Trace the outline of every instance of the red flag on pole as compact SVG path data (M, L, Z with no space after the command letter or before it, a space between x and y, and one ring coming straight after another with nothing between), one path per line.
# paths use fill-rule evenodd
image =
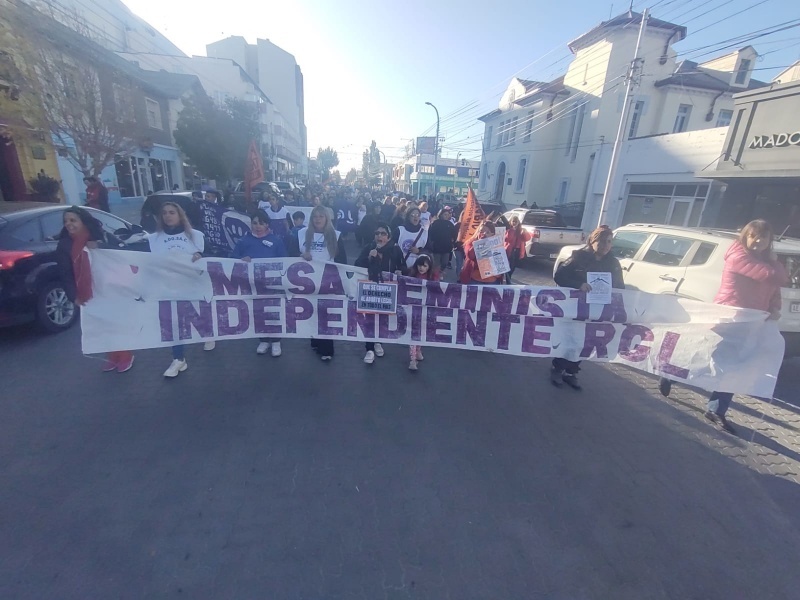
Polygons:
M247 203L251 202L251 193L254 185L265 180L263 165L255 140L252 140L250 146L244 171L245 179L245 191Z
M464 242L470 239L483 221L485 220L486 216L475 195L470 186L468 193L465 207L459 219L459 230L457 240L460 242Z

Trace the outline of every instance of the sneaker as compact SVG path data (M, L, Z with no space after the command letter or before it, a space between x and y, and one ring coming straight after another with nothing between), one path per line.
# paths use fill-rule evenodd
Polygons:
M206 351L209 351L214 350L215 346L215 341L208 341L204 343L204 348L202 348Z
M117 370L119 373L123 373L131 369L133 365L134 361L134 355L131 354L129 359L121 361L117 366Z
M363 360L365 364L373 364L375 359L375 352L371 351L367 351L365 355Z
M664 397L668 397L671 391L672 383L670 380L662 377L659 383L659 391Z
M322 355L321 358L322 361L331 361L333 357L329 355Z
M273 357L277 357L281 356L282 352L280 342L274 342L273 344L272 342L271 355Z
M385 353L384 349L380 343L375 343L374 348L374 350L375 356L379 357L383 357Z
M103 365L102 370L104 372L111 372L116 370L117 368L117 364L110 360L106 360Z
M409 364L409 370L413 371L417 371L418 369L418 361L416 360L411 360Z
M572 388L576 390L581 390L582 388L577 379L577 375L571 374L566 373L562 375L562 381Z
M422 361L424 360L424 356L423 358L421 347L417 349L417 354L416 358L418 361Z
M267 350L271 347L269 342L260 342L256 350L257 354L262 355L266 354Z
M551 367L550 376L550 380L553 385L557 387L561 387L562 383L563 371L554 367Z
M185 359L181 360L177 359L174 359L167 370L164 373L164 377L172 378L177 377L180 372L185 371L188 367Z

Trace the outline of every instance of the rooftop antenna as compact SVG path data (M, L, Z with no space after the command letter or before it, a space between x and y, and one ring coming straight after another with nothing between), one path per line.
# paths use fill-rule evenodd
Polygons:
M613 15L613 2L610 7L609 15L609 19L610 21Z

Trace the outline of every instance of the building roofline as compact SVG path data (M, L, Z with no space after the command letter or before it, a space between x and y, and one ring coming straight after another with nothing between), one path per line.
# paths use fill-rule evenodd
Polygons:
M576 49L593 36L603 31L617 27L626 27L630 25L637 25L641 24L643 14L632 11L628 11L607 21L604 21L589 31L572 40L568 44L569 49L574 53ZM687 28L683 26L649 16L647 25L648 29L658 29L680 33L679 41L685 38L687 34Z

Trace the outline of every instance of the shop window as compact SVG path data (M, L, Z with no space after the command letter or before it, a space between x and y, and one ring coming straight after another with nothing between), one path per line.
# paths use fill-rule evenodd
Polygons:
M152 191L154 192L163 191L168 189L163 161L157 159L149 158L149 165L150 175L153 186Z
M666 266L678 266L694 243L694 240L667 235L658 235L646 253L643 260L650 263Z
M33 159L38 160L46 160L46 152L44 147L36 145L31 147L31 151Z
M666 196L671 197L673 194L674 186L671 184L631 184L629 192L631 195L654 196Z
M697 190L697 185L676 185L674 193L675 196L684 197L695 197Z
M614 235L612 251L613 255L619 259L632 259L638 252L641 247L649 238L650 234L641 232L637 232L619 231Z
M692 227L696 227L700 226L700 222L705 204L705 200L701 198L697 198L694 202L691 213L689 219L688 226Z
M132 197L137 195L134 184L134 180L131 169L131 159L128 157L123 158L118 156L115 163L115 168L120 194L123 197Z

